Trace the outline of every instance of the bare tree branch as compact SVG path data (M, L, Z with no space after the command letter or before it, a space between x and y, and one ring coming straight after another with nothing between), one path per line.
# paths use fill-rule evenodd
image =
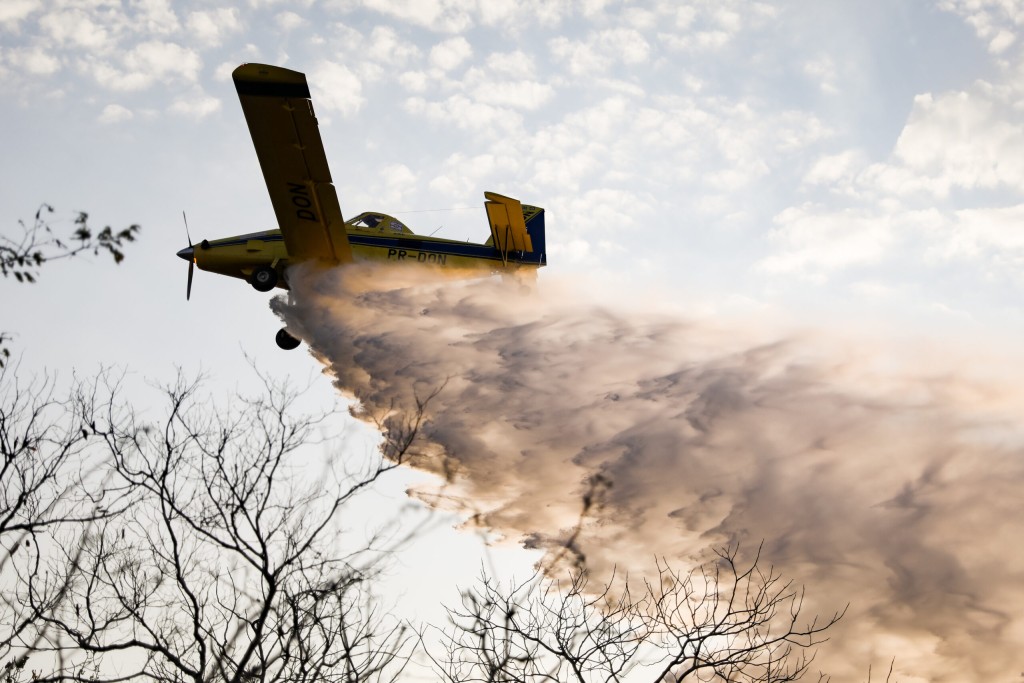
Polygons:
M10 236L0 233L0 273L6 278L11 277L20 283L33 283L37 281L41 267L48 262L74 257L84 252L92 252L95 256L103 252L108 253L118 265L124 258L123 250L127 243L134 241L141 229L139 225L133 224L119 231L107 226L97 232L88 224L88 213L79 212L73 222L74 228L70 235L63 238L57 236L47 219L54 211L53 207L43 203L37 210L30 225L19 219L20 235ZM5 344L13 339L9 331L0 331L0 368L6 364L11 353Z
M33 654L55 658L52 672L37 672L37 681L78 680L84 662L96 665L88 674L100 681L122 677L174 681L389 681L399 676L416 642L416 634L380 610L371 591L384 555L370 544L342 550L340 521L345 508L366 488L399 465L378 455L354 477L340 453L328 458L321 471L311 466L308 446L326 414L294 417L295 392L268 381L257 396L238 396L228 409L217 409L200 395L201 382L180 380L163 390L167 400L166 418L156 425L119 412L113 401L102 406L86 405L91 438L101 443L123 488L137 492L138 502L115 517L97 519L75 545L69 537L60 548L61 557L27 583L26 599L46 638L32 645ZM50 600L56 586L63 586L64 600Z
M443 654L430 654L438 673L450 683L539 680L588 682L629 680L667 683L716 680L749 683L775 683L798 680L806 674L814 656L806 653L823 641L825 632L843 616L839 612L824 620L800 621L804 593L770 569L763 569L758 555L745 570L737 566L737 548L719 550L717 561L682 574L660 561L656 581L641 581L642 591L634 596L628 577L614 577L600 587L591 586L586 568L572 570L567 581L546 580L541 575L505 590L485 575L477 587L464 593L461 608L449 609L450 628L440 634Z

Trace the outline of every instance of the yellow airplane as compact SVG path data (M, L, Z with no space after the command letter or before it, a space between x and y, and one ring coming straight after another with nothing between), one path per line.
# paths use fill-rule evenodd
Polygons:
M536 269L546 264L544 210L495 193L485 192L485 208L492 236L483 244L416 235L398 219L380 212L365 212L345 222L332 181L304 73L262 64L242 64L232 74L280 229L198 242L176 253L189 262L187 299L190 295L194 267L248 281L257 291L266 292L276 287L287 288L287 268L295 263L314 261L330 268L364 260L416 265L460 276L480 276L495 273L535 276ZM282 349L294 349L300 342L283 329L278 332L276 342Z

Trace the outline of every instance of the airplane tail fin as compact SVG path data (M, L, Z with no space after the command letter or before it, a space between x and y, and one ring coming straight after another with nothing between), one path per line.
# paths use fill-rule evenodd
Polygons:
M526 229L530 236L534 250L531 255L532 258L530 262L535 263L539 266L546 265L545 215L544 208L527 205L522 205L522 210Z
M546 264L546 250L544 208L527 205L522 205L518 200L489 192L485 192L486 201L485 205L491 230L491 243L501 253L503 262L507 264L510 258L518 263L542 266Z

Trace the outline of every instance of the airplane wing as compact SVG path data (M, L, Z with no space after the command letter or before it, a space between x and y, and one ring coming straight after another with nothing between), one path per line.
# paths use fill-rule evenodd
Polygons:
M337 195L331 177L305 77L302 73L278 67L259 64L242 64L232 75L289 255L292 262L313 259L336 263L352 262L352 255Z
M491 230L494 245L502 255L503 261L507 262L508 255L510 251L533 252L532 240L526 229L522 206L518 200L500 195L492 192L485 192L485 205Z

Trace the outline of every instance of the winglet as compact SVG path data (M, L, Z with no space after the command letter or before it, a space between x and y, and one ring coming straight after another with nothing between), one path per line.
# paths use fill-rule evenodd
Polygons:
M239 95L263 96L311 99L310 93L306 79L303 73L275 66L253 63L239 65L232 73L232 77Z

